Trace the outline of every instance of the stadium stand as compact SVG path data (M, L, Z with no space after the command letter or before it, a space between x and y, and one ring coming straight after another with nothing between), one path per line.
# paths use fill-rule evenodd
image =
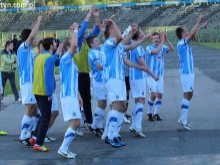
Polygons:
M128 24L134 22L138 24L143 28L150 27L172 26L185 25L189 27L195 22L195 19L200 12L205 13L211 28L216 28L220 27L220 4L210 3L205 3L201 4L193 4L181 5L177 4L167 5L149 5L133 6L129 6L101 8L101 19L107 18L111 18L115 20L122 30L126 28ZM18 32L23 28L32 26L32 22L35 20L38 15L44 15L45 19L42 27L40 28L43 30L66 30L74 20L76 22L81 22L85 17L87 10L85 9L61 9L59 10L33 11L20 12L0 12L0 31L11 31ZM92 28L93 23L91 23L89 28ZM93 19L91 22L95 22Z

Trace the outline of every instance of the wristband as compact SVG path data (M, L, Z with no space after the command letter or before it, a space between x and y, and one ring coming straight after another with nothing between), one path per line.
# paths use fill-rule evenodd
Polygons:
M76 29L74 29L74 33L78 33L78 30Z

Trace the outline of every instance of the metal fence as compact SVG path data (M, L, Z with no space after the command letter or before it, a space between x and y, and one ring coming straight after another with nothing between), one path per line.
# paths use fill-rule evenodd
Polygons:
M204 30L200 32L196 38L196 41L199 42L220 42L220 29L211 29L207 30ZM151 33L156 31L159 32L166 31L167 34L172 43L177 43L177 39L178 40L175 34L175 31L176 27L152 27L150 28L146 28L145 31L147 33ZM48 31L40 31L37 36L37 38L42 39L42 38L52 36L55 32L57 37L58 38L62 41L65 37L69 35L69 31L68 30L64 30L50 31L46 30ZM3 48L6 41L9 40L13 39L13 35L15 35L15 33L18 37L20 34L16 32L4 32L0 33L0 48ZM90 29L89 31L88 29L88 33L92 30ZM100 39L102 39L102 35L101 34Z

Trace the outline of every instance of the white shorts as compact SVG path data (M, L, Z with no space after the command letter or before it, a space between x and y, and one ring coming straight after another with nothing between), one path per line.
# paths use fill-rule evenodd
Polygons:
M61 98L61 104L63 115L64 121L68 121L76 119L81 119L81 115L79 103L78 98L74 97L66 96L68 97L65 97Z
M182 74L181 76L180 74L180 79L183 91L184 92L192 92L194 89L194 74Z
M22 104L36 104L37 102L33 93L32 92L32 86L34 86L30 83L26 83L24 84L20 84L20 89L22 100Z
M113 103L111 102L120 101L125 101L127 100L126 93L126 86L125 81L116 79L109 79L106 84L107 96L108 104L110 105Z
M92 81L93 91L93 95L95 98L95 99L99 101L100 100L107 100L107 93L106 88L104 83L100 83L94 80Z
M151 93L163 93L164 89L164 82L163 77L159 77L159 79L160 80L156 81L151 77L148 77L147 80L147 82L150 94Z
M130 84L132 96L134 98L145 98L146 96L146 80L144 79L140 79L138 80L130 80Z
M51 109L52 113L54 111L59 111L58 101L57 94L55 93L53 93L52 98L52 104Z

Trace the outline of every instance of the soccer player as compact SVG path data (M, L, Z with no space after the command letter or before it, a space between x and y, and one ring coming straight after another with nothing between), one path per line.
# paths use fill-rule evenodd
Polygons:
M142 131L142 126L143 108L145 103L146 91L146 73L139 69L134 68L130 68L130 79L131 91L132 95L135 100L135 105L132 114L132 124L130 128L129 129L132 133L139 137L145 137L145 135ZM145 61L146 57L146 53L144 47L140 44L138 47L130 51L130 60L134 63L138 65L146 66ZM144 37L144 33L143 33L140 28L133 36L133 41L137 41L136 42L140 40ZM147 72L151 78L155 81L159 80L158 79L158 75L157 77L155 73L154 74L149 70L147 70ZM148 35L147 39L151 39L151 35Z
M99 45L100 42L97 36L89 36L87 39L87 43L90 49L89 50L88 58L91 70L92 70L92 83L94 96L95 98L98 102L98 104L94 113L93 118L93 122L91 126L90 128L89 126L90 131L96 136L98 137L103 134L103 121L105 113L106 104L107 96L105 85L105 81L103 71L103 66L105 63L105 56L104 52L103 47Z
M120 129L123 122L124 114L126 107L125 103L126 99L126 89L125 80L124 69L123 67L125 63L132 67L138 68L146 71L146 66L140 66L133 63L128 59L124 55L124 51L133 49L137 47L140 43L144 41L144 39L134 43L134 44L125 46L124 43L126 43L130 40L136 29L133 29L132 33L121 42L122 38L121 33L116 24L112 20L106 19L103 22L103 26L105 26L104 36L106 40L103 46L104 47L104 51L106 58L106 62L104 66L105 77L107 81L106 83L107 95L108 103L110 104L111 110L109 110L107 117L106 128L102 137L102 139L106 138L106 142L107 142L113 147L119 147L124 146L124 143L118 138ZM107 136L105 135L107 131Z
M172 43L169 40L165 33L162 34L162 38L160 38L160 34L156 32L155 31L152 35L152 45L147 46L146 51L147 49L147 60L149 69L157 76L158 76L159 80L155 81L151 76L147 76L147 81L149 89L150 95L148 101L148 116L150 121L154 121L154 119L158 121L162 120L159 115L162 102L162 99L164 84L163 78L164 74L164 55L174 50ZM155 109L153 113L153 106L155 103ZM165 41L166 42L168 46L164 45Z
M35 118L36 112L36 102L37 104L35 97L32 92L33 78L34 62L34 58L31 52L33 52L32 50L35 45L35 38L39 29L43 17L39 16L36 24L32 30L30 29L24 29L21 33L21 38L23 43L22 43L18 49L18 67L20 82L20 88L22 100L22 104L24 105L26 110L22 120L21 134L20 137L19 142L27 147L33 147L33 146L28 140L29 136L27 136L29 128L34 121L32 121L37 119Z
M188 30L184 27L177 27L176 31L176 35L179 40L177 44L179 58L180 60L180 77L183 93L183 97L181 105L181 114L179 119L178 122L183 128L187 130L191 130L191 126L188 122L188 116L190 101L192 99L194 87L194 66L193 57L191 49L190 44L189 44L197 33L200 27L206 27L208 23L205 23L201 26L202 19L204 18L204 14L200 14L196 23L189 34Z
M78 24L74 22L70 28L72 35L71 41L69 38L65 39L63 47L66 52L62 57L60 61L60 66L61 86L60 93L61 103L64 120L66 122L68 121L70 124L68 129L66 130L63 142L58 151L58 154L66 158L72 158L72 159L76 157L76 154L71 152L69 149L69 147L72 142L76 136L76 131L78 130L76 129L80 127L80 121L81 117L80 108L81 107L83 106L83 102L78 90L78 73L76 64L73 59L74 56L76 52L78 43Z

